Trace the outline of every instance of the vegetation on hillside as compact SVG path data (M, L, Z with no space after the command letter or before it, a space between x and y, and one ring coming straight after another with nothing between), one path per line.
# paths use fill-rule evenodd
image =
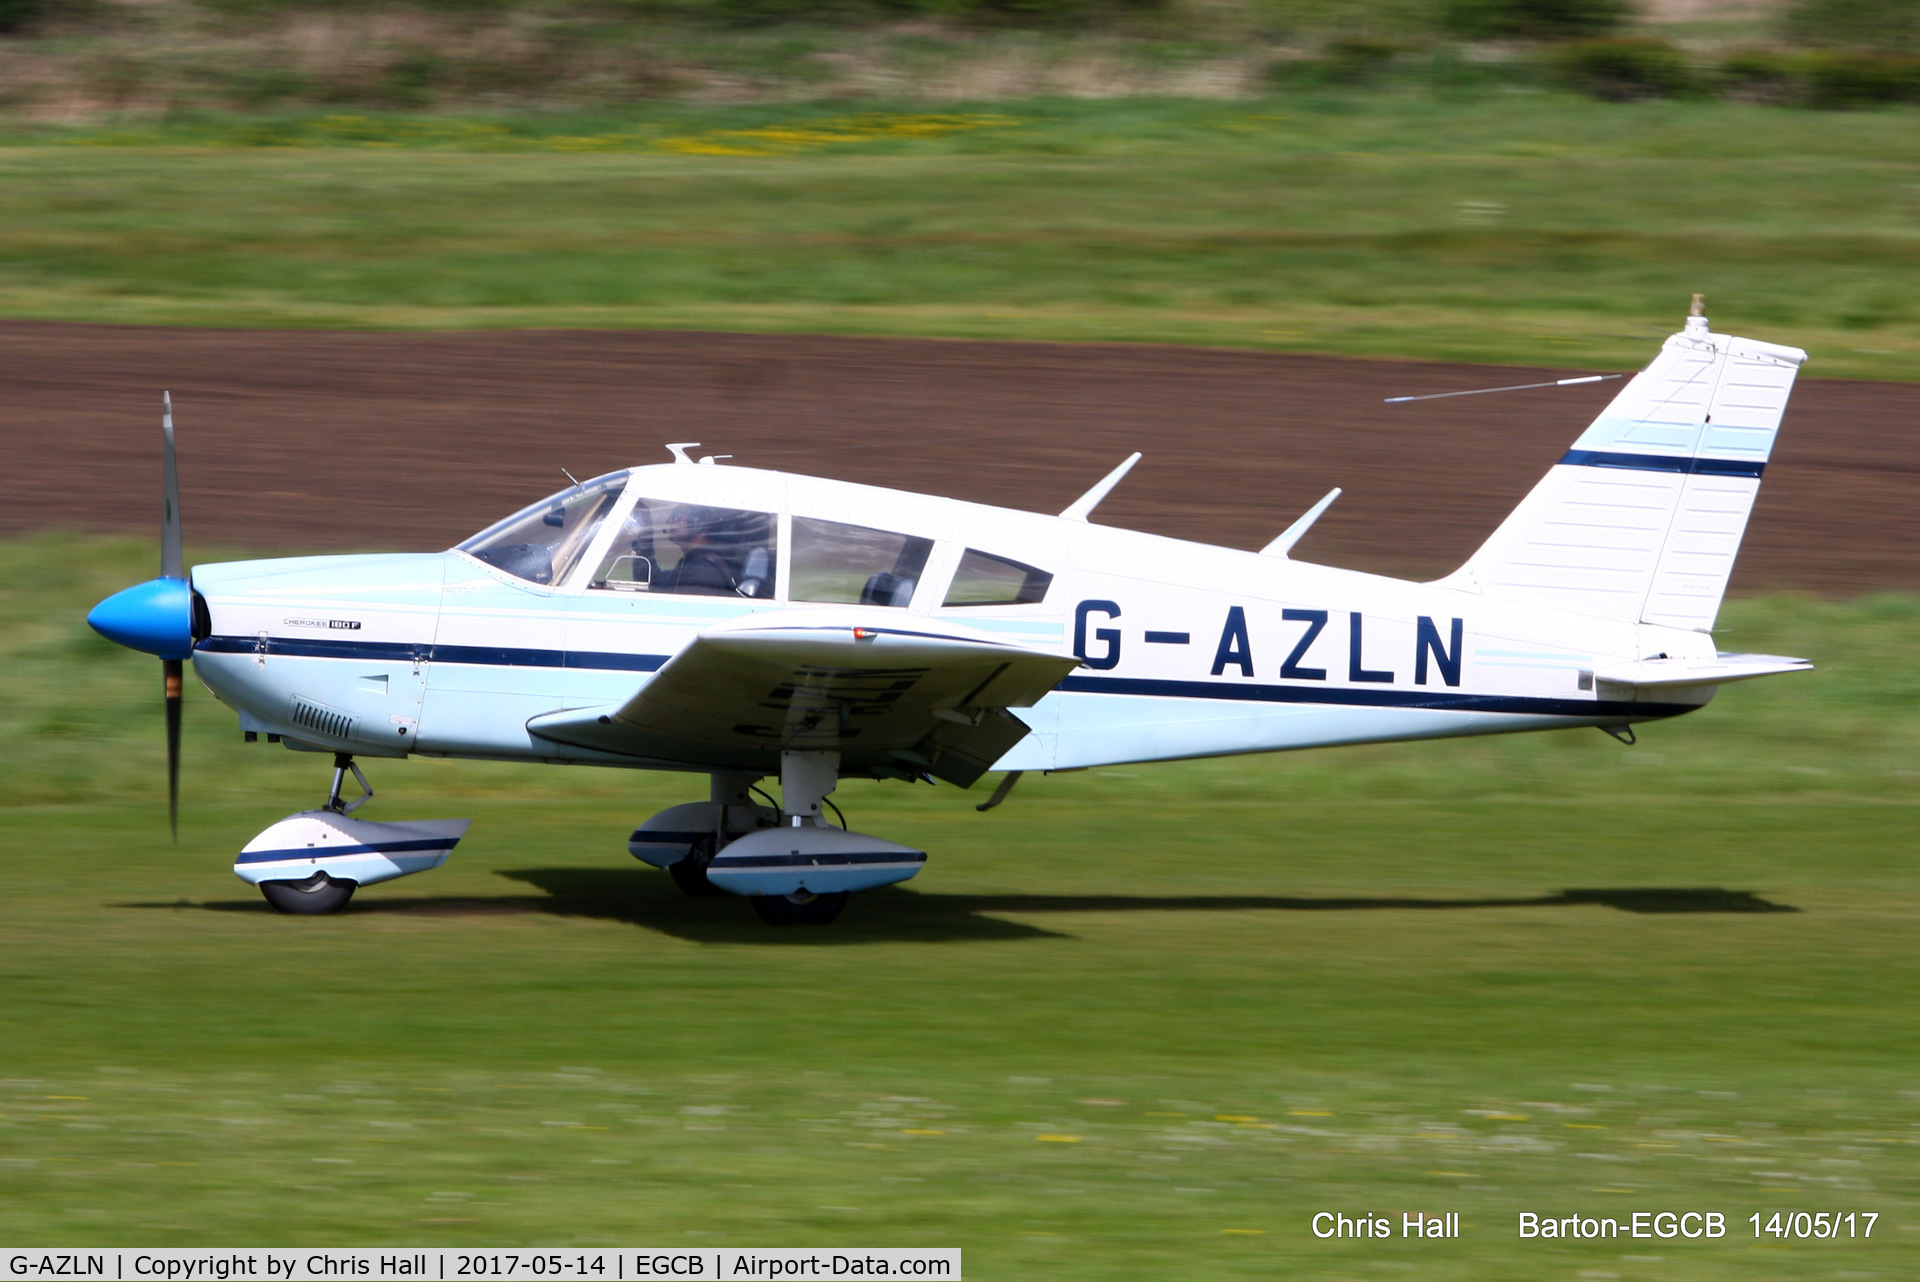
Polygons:
M1920 144L1914 109L1808 114L1708 101L1605 104L1562 94L1448 97L1327 89L1240 103L1006 101L938 110L754 105L467 117L356 113L194 117L159 126L16 134L0 156L0 316L124 323L428 328L582 326L1197 343L1281 350L1635 368L1700 290L1721 328L1807 347L1821 376L1920 377L1920 251L1913 180Z
M51 121L161 115L197 108L236 110L344 105L410 110L545 108L655 100L981 99L1051 93L1084 96L1255 97L1277 86L1391 84L1568 86L1609 100L1691 95L1825 107L1854 107L1920 98L1920 0L1782 0L1770 7L1726 4L1674 8L1662 0L418 0L394 5L355 0L0 0L0 114Z

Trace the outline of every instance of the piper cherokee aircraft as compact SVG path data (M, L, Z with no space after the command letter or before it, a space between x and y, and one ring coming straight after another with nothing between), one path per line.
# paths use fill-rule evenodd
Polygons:
M1694 711L1726 683L1811 667L1802 659L1717 652L1711 631L1803 351L1714 333L1696 309L1460 570L1422 584L1295 561L1288 554L1338 489L1257 553L1089 524L1089 515L1139 457L1136 453L1056 517L729 464L670 445L673 460L577 482L443 552L248 561L183 568L170 400L164 421L162 576L103 600L88 617L98 632L164 660L170 792L176 817L182 663L238 715L244 736L333 756L327 801L273 825L243 848L234 870L284 913L331 913L362 886L440 866L466 830L467 820L374 823L351 814L372 793L358 759L418 756L599 765L708 774L709 794L650 817L628 847L691 894L742 894L770 924L829 923L853 892L914 877L927 854L827 822L839 779L943 780L966 789L992 770L1006 773L983 810L1002 802L1021 773L1334 745L1593 726L1632 742L1632 725ZM776 777L778 802L754 785ZM361 795L342 799L349 771Z

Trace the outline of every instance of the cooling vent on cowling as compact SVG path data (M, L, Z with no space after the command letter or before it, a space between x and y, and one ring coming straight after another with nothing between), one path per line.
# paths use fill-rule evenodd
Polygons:
M293 725L336 739L352 739L356 724L355 718L295 695L290 702L289 719Z

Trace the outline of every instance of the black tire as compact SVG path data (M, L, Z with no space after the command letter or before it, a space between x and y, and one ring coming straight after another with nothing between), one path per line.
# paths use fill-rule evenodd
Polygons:
M259 888L269 904L278 912L291 915L322 915L337 912L351 899L358 885L354 881L333 879L323 872L317 872L304 881L275 880L259 882Z
M707 879L706 871L715 854L715 839L710 833L696 841L685 858L668 866L668 870L677 887L689 897L710 897L725 893Z
M805 925L827 925L838 917L848 901L849 891L817 895L804 892L785 896L751 896L751 903L763 921L772 926Z

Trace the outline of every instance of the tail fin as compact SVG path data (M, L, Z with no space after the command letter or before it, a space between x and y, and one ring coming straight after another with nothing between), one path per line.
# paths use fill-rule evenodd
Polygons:
M1684 330L1668 339L1653 362L1630 382L1481 548L1441 585L1600 617L1709 631L1713 625L1794 379L1807 354L1797 349L1711 333L1697 305Z

